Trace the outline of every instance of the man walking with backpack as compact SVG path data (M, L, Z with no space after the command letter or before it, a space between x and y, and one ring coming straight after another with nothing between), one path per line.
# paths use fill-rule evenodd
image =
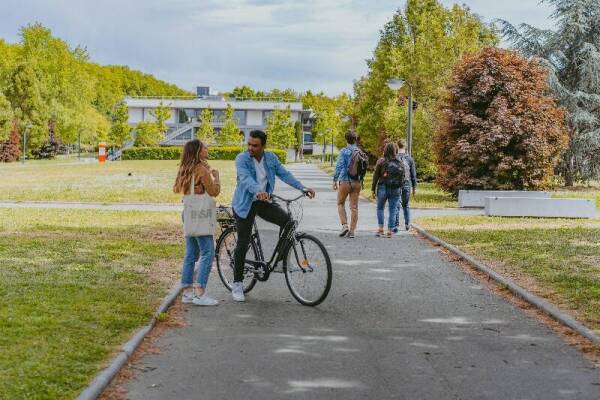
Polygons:
M398 159L403 163L404 171L404 181L401 188L400 201L398 204L398 211L395 224L394 233L397 233L399 225L400 209L401 207L403 211L406 232L410 229L410 202L411 190L414 197L416 194L417 178L415 162L413 158L406 153L406 146L404 140L400 139L398 142L399 153L398 151Z
M356 228L358 220L358 203L363 180L365 175L368 161L366 154L360 150L356 144L357 140L357 135L352 131L348 131L345 135L347 146L341 150L338 156L335 173L333 179L333 190L338 190L337 202L339 215L342 226L339 236L342 237L354 238ZM351 217L350 227L348 226L347 215L345 205L347 198L349 198Z

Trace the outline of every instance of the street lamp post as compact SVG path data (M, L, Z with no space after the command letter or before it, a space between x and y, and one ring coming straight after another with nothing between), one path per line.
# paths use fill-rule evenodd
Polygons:
M26 157L27 139L27 135L28 131L32 126L31 124L27 124L23 132L23 153L22 162L24 165Z
M330 165L333 166L334 150L333 152L334 142L333 132L331 135L331 160Z
M412 156L413 131L412 127L413 123L413 90L412 85L408 82L401 79L395 78L387 80L387 84L390 89L394 91L398 91L400 89L405 85L409 87L408 110L407 131L407 153Z

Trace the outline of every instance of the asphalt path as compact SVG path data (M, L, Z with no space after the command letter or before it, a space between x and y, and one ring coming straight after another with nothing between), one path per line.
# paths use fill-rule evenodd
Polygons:
M576 349L564 343L553 331L488 290L448 261L431 245L406 231L391 239L375 238L375 209L372 203L361 201L359 230L355 239L339 238L335 194L330 187L330 178L312 165L293 165L289 168L307 185L317 189L317 199L303 201L304 211L301 228L318 236L326 245L333 259L334 275L332 290L324 303L315 308L301 306L290 296L282 274L273 274L268 282L259 282L243 304L233 302L214 272L209 279L209 293L221 301L218 307L206 308L185 305L188 326L167 331L157 342L160 353L145 355L135 366L136 376L125 385L130 399L472 399L600 399L600 372L589 364ZM261 222L261 229L266 249L275 243L275 230ZM295 192L279 182L279 194L291 197Z

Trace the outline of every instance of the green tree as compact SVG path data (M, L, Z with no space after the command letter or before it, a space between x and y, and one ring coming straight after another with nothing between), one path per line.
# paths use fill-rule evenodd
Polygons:
M251 88L248 86L244 85L240 87L235 87L231 93L229 94L233 97L240 98L248 98L257 97L255 91Z
M122 101L115 105L111 114L111 124L108 136L108 145L113 146L122 147L131 137L131 128L128 122L128 106Z
M6 90L6 97L10 102L14 111L19 131L24 130L27 125L31 126L28 132L28 148L38 148L47 140L48 124L48 110L42 97L41 88L41 84L35 71L29 64L19 64L13 71L9 79L8 86Z
M134 145L137 147L149 147L158 145L164 137L162 133L160 132L156 123L147 121L143 121L137 124L135 131L135 140Z
M585 180L600 177L600 2L587 0L542 0L555 6L556 10L552 15L556 22L557 30L543 30L524 24L517 28L503 20L503 33L525 56L540 58L549 72L550 87L554 95L568 111L569 142L560 167L566 186L572 186L577 178Z
M166 124L166 121L171 118L171 108L165 105L161 102L157 108L153 109L150 113L153 118L156 125L157 131L163 135L167 132L168 128Z
M285 109L278 109L274 110L268 119L267 122L266 132L268 136L268 142L270 147L280 149L286 149L296 146L296 133L294 125L294 121L291 120L291 111L289 107Z
M93 85L86 74L81 73L82 65L88 61L87 53L82 48L72 48L64 41L53 36L50 30L37 23L21 28L21 44L19 54L19 58L24 62L35 66L40 84L40 93L44 103L47 107L48 122L46 139L43 144L45 149L39 153L49 157L55 154L59 141L71 142L73 138L72 131L68 129L59 129L75 126L80 115L87 113L93 96Z
M215 135L213 123L213 113L210 108L206 108L202 110L200 117L200 125L197 134L198 138L202 141L207 144L212 144L215 140Z
M340 144L340 138L343 138L343 133L348 127L347 121L350 117L346 115L349 98L346 94L333 98L327 96L321 93L315 95L308 91L302 98L304 107L313 111L316 119L313 128L313 140L316 142L330 144L332 140L339 146Z
M80 47L73 48L65 41L52 35L51 31L40 24L32 24L21 28L19 44L8 44L0 39L0 92L5 93L13 108L20 133L27 124L33 125L28 134L28 148L32 153L52 155L59 143L74 143L81 132L91 143L106 137L113 119L113 107L126 96L149 95L163 96L174 95L192 95L178 87L158 80L150 75L121 66L101 66L91 62L86 50ZM124 125L115 129L123 131Z
M435 129L435 123L439 118L439 109L443 98L445 85L449 78L453 67L464 54L476 52L481 48L497 44L498 40L492 28L486 25L465 6L454 6L450 9L443 7L438 0L408 0L404 10L398 10L391 20L383 28L373 58L367 61L368 74L355 83L354 91L355 105L353 115L362 145L373 157L378 155L386 139L406 135L406 107L399 107L405 103L408 91L404 89L398 94L391 91L387 86L387 80L393 77L399 77L410 82L414 89L414 96L420 105L414 128L413 150L421 175L424 170L435 170L431 145Z
M224 124L222 128L217 137L218 144L223 145L237 145L241 142L240 130L237 124L235 116L235 111L232 106L228 104L224 112L223 119Z
M4 141L8 140L11 131L13 126L14 114L11 107L10 103L0 91L0 141Z

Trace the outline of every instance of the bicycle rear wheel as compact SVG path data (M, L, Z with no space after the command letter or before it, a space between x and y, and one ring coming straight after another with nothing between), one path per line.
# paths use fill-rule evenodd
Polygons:
M221 234L217 242L216 251L217 270L220 278L225 287L229 290L231 290L234 277L234 253L237 242L237 233L235 227L229 227ZM246 267L244 267L244 276L243 281L244 293L250 292L255 285L257 281L252 272L247 271ZM258 260L258 251L255 243L251 240L249 247L253 253L254 260Z
M330 258L324 245L315 237L311 235L302 233L296 236L296 240L290 246L284 261L284 269L287 286L295 299L302 304L308 306L315 306L321 303L327 296L332 284L332 268Z

